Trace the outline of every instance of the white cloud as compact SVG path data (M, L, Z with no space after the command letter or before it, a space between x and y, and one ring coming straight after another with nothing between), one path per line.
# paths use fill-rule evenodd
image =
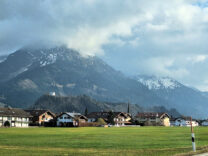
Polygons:
M109 63L115 65L114 62L120 63L120 70L126 69L127 67L122 67L123 63L128 57L128 72L134 73L139 72L147 74L165 75L174 77L190 85L199 86L207 85L204 81L208 76L204 71L206 70L208 49L207 45L208 37L208 0L174 0L170 1L164 0L151 1L141 0L136 1L134 0L108 0L104 1L100 0L61 0L63 1L56 0L52 1L48 0L0 0L0 53L5 53L6 50L10 51L14 49L28 44L45 42L57 45L65 44L69 47L79 50L82 55L99 55L103 57L106 55L112 57ZM105 45L115 46L112 49L104 50ZM118 47L117 53L111 52ZM196 76L202 73L200 79ZM120 59L120 61L113 60L113 58Z
M208 57L208 55L196 55L198 56L189 57L186 59L192 63L201 63L205 61L206 61L206 60Z

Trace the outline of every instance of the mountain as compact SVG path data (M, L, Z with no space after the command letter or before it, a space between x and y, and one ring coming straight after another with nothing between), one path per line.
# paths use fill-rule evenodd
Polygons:
M0 96L6 97L0 101L6 103L14 107L21 107L23 108L31 106L39 97L46 93L54 91L58 95L64 96L71 95L80 95L85 94L99 101L116 102L125 102L129 100L133 103L136 103L142 106L161 106L161 104L168 105L168 102L159 97L153 92L149 91L148 88L134 79L130 78L115 70L103 61L97 57L82 57L77 51L64 47L46 48L23 48L9 55L6 60L0 63Z
M85 95L73 96L57 96L43 95L35 102L36 103L29 108L36 109L49 109L54 112L62 112L66 111L73 112L73 111L83 113L87 107L88 111L88 112L101 111L111 111L109 110L118 111L127 111L127 108L128 104L126 103L116 103L100 102L90 97ZM131 105L131 109L135 115L138 111L143 111L143 109L138 105Z
M148 76L140 75L136 77L136 78L139 82L145 85L149 90L154 92L157 96L169 102L172 108L176 108L179 112L184 114L185 115L191 115L195 117L207 117L208 115L208 97L206 93L193 88L188 87L173 79L168 77L162 77ZM170 107L166 105L161 105L168 107L166 108L171 108Z
M56 95L63 96L76 96L84 94L102 102L121 103L129 101L146 109L154 106L158 108L162 106L169 109L176 109L184 115L193 115L193 117L200 117L205 118L208 114L208 108L207 106L208 98L207 94L186 86L168 77L160 78L144 76L140 76L135 78L130 78L118 71L114 69L98 57L84 56L80 55L77 51L61 46L63 47L45 48L24 47L18 50L6 57L6 60L0 63L0 102L5 103L13 107L27 108L33 105L38 98L47 93L52 92L56 92Z
M4 61L5 59L6 61L7 55L1 55L0 58L0 63Z
M73 96L57 96L43 95L35 102L36 103L29 108L34 109L49 109L52 111L57 113L66 111L71 112L75 111L84 114L86 107L88 110L88 112L103 111L111 111L109 110L118 111L127 112L128 103L119 103L101 102L96 100L90 97L85 95ZM180 115L176 110L172 109L173 110L168 110L164 107L152 107L148 108L149 111L166 112L173 116L180 116ZM143 112L148 110L136 104L129 104L130 112L131 114L135 115L139 112Z
M146 86L147 86L149 90L173 90L177 88L179 88L183 85L182 84L173 79L172 79L168 77L161 77L151 76L143 75L139 75L137 78L139 82L140 82Z

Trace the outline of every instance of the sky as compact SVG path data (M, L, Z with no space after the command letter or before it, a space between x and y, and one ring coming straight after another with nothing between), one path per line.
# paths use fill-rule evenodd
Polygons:
M64 44L68 47L78 50L84 56L98 56L102 58L116 69L121 71L129 75L144 75L167 76L175 79L186 85L191 86L203 91L208 91L208 0L173 0L169 1L165 0L91 0L13 0L0 0L0 55L8 54L24 46L34 44L38 45L45 44L58 46Z

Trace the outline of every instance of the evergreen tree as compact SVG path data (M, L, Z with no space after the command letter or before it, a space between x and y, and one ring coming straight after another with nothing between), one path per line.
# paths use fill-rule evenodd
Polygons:
M130 106L128 101L128 104L127 113L130 113Z
M86 106L85 112L85 116L89 115L88 114L88 110Z
M108 116L108 122L113 125L115 124L114 119L114 115L113 111L109 111Z

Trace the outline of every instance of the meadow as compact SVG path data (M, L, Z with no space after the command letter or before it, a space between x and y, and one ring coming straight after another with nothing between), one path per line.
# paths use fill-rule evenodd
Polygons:
M0 156L9 155L26 156L30 155L35 156L41 155L48 156L54 155L55 156L62 155L77 156L105 156L109 155L116 156L136 156L141 155L145 156L154 155L164 155L164 156L190 152L192 149L190 128L184 127L119 127L121 128L113 127L108 128L98 127L91 127L87 128L0 128ZM199 127L195 128L196 142L197 149L208 146L208 127Z

